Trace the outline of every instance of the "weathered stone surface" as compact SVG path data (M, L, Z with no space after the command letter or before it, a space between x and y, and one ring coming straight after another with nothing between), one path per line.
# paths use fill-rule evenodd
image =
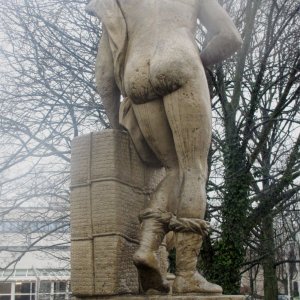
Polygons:
M133 264L132 259L131 259L137 247L136 244L129 241L122 237L115 235L107 236L96 237L94 240L94 248L95 288L95 295L108 295L114 293L118 294L131 293L134 291L138 291L137 271Z
M114 296L110 297L84 298L75 298L78 300L132 300L182 300L245 300L245 296L232 295L211 296L188 295L181 296L181 295L177 296L173 295L164 296L156 295L143 295L136 296L132 295L127 295L129 296Z
M132 257L138 246L140 224L138 218L140 211L144 209L150 194L163 176L163 171L148 167L142 163L135 150L127 133L114 130L109 130L99 133L94 133L76 138L72 144L71 181L71 277L72 291L74 295L83 295L87 296L138 293L139 287L137 271L132 261Z
M93 240L82 240L80 241L75 241L71 243L71 273L72 291L74 295L90 295L90 296L94 295L94 267Z

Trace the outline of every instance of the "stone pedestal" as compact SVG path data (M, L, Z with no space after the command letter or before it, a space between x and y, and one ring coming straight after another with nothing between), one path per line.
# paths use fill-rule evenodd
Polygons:
M138 215L144 208L152 192L164 174L162 169L155 169L144 165L139 158L126 132L107 130L100 133L95 133L75 138L72 144L71 179L71 280L72 292L74 296L88 297L87 296L126 294L138 294L139 290L138 276L137 271L132 262L132 256L138 245L139 226Z

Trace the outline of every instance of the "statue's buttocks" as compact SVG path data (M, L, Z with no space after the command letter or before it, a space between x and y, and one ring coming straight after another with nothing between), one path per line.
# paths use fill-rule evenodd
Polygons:
M129 1L121 1L123 12L126 17L128 29L128 42L127 55L125 65L124 84L127 95L134 101L138 103L144 102L164 96L178 89L182 86L190 79L195 77L195 72L201 72L203 71L197 46L194 39L195 30L197 23L197 1L193 0L172 0L167 1L153 0L133 0ZM173 5L175 1L177 5Z

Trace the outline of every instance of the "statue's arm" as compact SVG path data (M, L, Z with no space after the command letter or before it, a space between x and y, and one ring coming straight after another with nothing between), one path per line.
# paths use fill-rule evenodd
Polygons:
M112 127L116 129L120 128L119 121L120 94L120 91L116 83L114 73L114 64L107 33L103 24L103 31L99 46L98 52L96 60L96 84L97 90L101 97L102 102L106 111L108 118Z
M200 5L199 18L201 23L205 26L208 31L208 34L211 38L201 54L201 59L204 65L206 66L218 63L230 56L241 47L242 43L241 37L238 31L230 18L225 10L220 6L216 0L200 0Z

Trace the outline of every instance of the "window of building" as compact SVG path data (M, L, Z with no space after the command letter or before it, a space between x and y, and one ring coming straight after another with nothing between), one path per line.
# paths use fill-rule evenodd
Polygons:
M42 294L50 294L51 292L51 281L42 281L40 282L39 293Z
M64 300L69 298L68 293L68 282L66 281L56 281L58 282L54 282L54 300Z
M11 283L9 282L0 282L0 300L11 300L11 295L10 297L11 291Z
M11 291L11 283L9 282L0 282L0 295L6 294L10 295Z
M17 269L15 272L15 276L26 276L27 272L27 269Z
M49 300L50 298L54 300L62 300L69 299L69 291L68 282L66 281L42 281L40 282L39 295L39 300Z
M16 282L15 285L15 300L35 300L35 295L36 283L34 282Z
M66 295L64 294L54 294L54 300L65 300L66 299Z
M67 282L65 281L57 281L59 282L54 282L54 293L65 293L66 291Z
M44 232L48 232L53 231L57 229L57 231L62 233L70 231L69 230L69 223L65 221L56 221L56 220L51 222L43 221L36 221L16 220L5 220L0 223L0 232L5 233L18 233L22 232L23 233Z
M16 281L6 282L4 281L0 282L0 300L36 300L36 293L38 293L38 300L66 300L70 299L70 285L68 280L31 280L27 280L17 279ZM19 269L14 272L19 274Z
M35 295L15 295L15 300L35 300Z

